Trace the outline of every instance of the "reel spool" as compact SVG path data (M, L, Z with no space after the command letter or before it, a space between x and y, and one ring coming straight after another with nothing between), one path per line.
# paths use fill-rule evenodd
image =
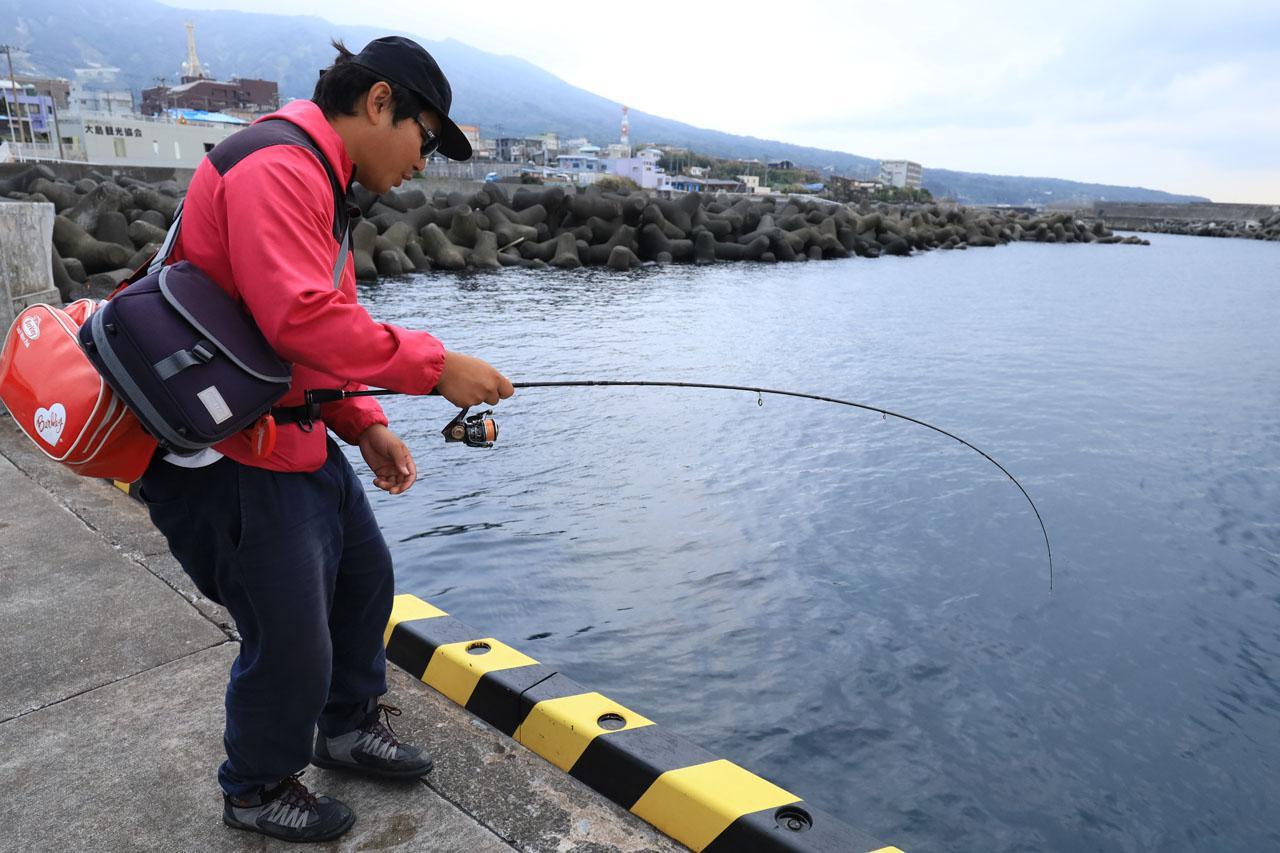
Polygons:
M468 416L469 408L464 408L443 428L442 435L447 443L460 442L471 447L491 448L498 437L498 425L492 417L492 410L488 410Z

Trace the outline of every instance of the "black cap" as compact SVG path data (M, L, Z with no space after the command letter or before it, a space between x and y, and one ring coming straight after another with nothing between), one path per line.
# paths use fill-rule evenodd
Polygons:
M439 151L451 159L460 161L470 159L473 150L466 137L448 115L452 98L451 87L433 57L421 46L408 38L397 36L387 36L371 41L352 61L373 72L386 81L410 90L439 115L442 125Z

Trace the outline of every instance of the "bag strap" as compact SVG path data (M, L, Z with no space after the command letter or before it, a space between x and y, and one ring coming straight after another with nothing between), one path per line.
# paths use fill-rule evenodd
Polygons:
M164 241L152 257L148 264L143 265L146 269L146 274L156 273L168 260L176 243L181 227L182 214L185 198L180 200L176 209L173 222L168 230Z
M278 145L292 145L310 150L323 167L330 182L334 200L334 219L333 234L340 247L332 272L333 288L340 288L342 274L350 254L350 222L354 212L347 202L349 191L345 191L333 167L310 135L298 125L283 119L269 119L255 124L218 144L207 156L222 176L250 154L261 149ZM158 272L169 260L180 233L185 197L177 205L172 223L161 246L106 298L112 298L127 286L148 275ZM234 140L235 145L226 146Z

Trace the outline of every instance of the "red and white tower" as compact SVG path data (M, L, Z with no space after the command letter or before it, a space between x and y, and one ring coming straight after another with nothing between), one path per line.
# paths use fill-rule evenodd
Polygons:
M629 110L627 106L623 105L622 109L621 132L620 141L622 145L627 147L629 157L630 154L629 129L629 117L628 119Z

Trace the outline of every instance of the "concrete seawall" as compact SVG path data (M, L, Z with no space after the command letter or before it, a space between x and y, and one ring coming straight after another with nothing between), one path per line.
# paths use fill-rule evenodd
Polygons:
M92 179L96 176L124 177L151 183L174 180L184 189L188 186L195 170L188 168L121 166L81 163L60 162L41 164L60 180L73 183L82 179ZM415 180L415 184L429 194L439 191L472 193L484 186L482 179L463 176L425 175ZM25 163L2 163L0 167L0 180L17 176L31 167Z
M1148 203L1121 203L1097 202L1094 206L1094 213L1107 218L1189 221L1213 221L1220 222L1254 220L1261 221L1280 212L1280 205L1269 205L1213 203L1170 204Z
M463 178L441 177L423 177L416 180L411 184L406 184L401 188L419 188L429 195L439 192L471 194L484 188L485 182Z
M47 169L60 180L72 182L101 175L113 177L120 176L147 182L174 180L185 189L195 171L190 168L143 166L122 166L71 162L41 163L42 168ZM0 181L19 175L31 167L30 163L0 163Z
M1091 211L1080 211L1080 217L1101 222L1111 229L1164 233L1271 240L1280 240L1280 205L1221 204L1213 203L1185 204L1123 203L1097 202Z

